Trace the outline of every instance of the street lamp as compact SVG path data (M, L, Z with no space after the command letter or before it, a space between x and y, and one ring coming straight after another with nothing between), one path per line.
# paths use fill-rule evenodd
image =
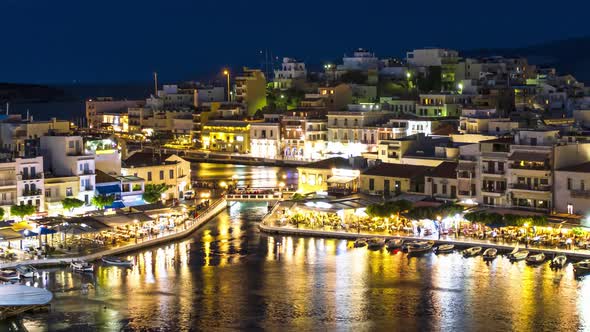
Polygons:
M228 101L231 101L230 86L230 73L228 69L224 69L226 70L223 70L223 76L224 74L227 78L227 97Z

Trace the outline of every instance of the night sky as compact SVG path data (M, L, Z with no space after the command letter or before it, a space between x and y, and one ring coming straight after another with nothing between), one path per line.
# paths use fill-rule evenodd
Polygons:
M336 59L358 47L370 48L380 56L401 56L409 49L427 46L440 46L461 49L488 47L514 47L590 34L586 19L590 3L580 2L574 6L567 2L498 0L491 2L458 0L452 1L251 1L99 0L0 0L0 11L3 30L0 49L0 81L39 83L88 83L141 82L150 80L152 71L158 71L162 80L196 79L200 77L212 77L225 64L237 68L242 65L259 66L262 60L258 51L265 49L277 56L293 56L311 63L319 63Z

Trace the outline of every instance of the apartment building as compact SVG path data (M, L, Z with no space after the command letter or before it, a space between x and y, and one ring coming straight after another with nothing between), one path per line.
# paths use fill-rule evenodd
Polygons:
M282 59L282 63L279 65L279 69L274 70L274 75L273 84L275 89L280 89L284 90L289 89L295 87L301 87L306 80L307 76L307 71L305 65L305 63L297 61L296 59L286 57Z
M425 176L433 167L413 165L408 165L385 163L380 163L362 172L360 176L360 190L364 193L389 197L409 192L416 193L424 193L425 185Z
M252 123L250 126L250 154L255 157L263 158L276 159L281 156L281 134L280 123L263 122L261 123Z
M359 156L363 153L374 149L378 141L378 132L377 125L386 120L388 113L379 111L332 111L327 114L328 143L327 150L337 152L343 152L350 156Z
M437 93L433 94L420 94L420 100L416 106L415 115L422 117L457 117L461 114L461 110L463 106L471 103L472 96L470 95L454 93Z
M208 122L202 126L202 137L203 147L211 151L229 152L236 153L248 153L250 150L250 122L229 120L214 120Z
M45 171L50 173L58 177L66 177L77 176L79 180L77 198L85 202L85 204L89 205L94 194L95 186L95 155L85 149L82 137L78 136L45 136L41 138L41 152L45 166Z
M242 73L235 78L235 101L245 105L246 113L248 116L252 116L260 109L266 106L266 79L264 73L257 69L251 69L244 67Z
M290 111L288 115L282 116L280 121L281 127L282 149L283 158L297 160L316 160L323 159L326 152L328 139L327 120L314 111L306 110L301 109L297 111Z
M32 121L32 119L24 119L19 115L10 115L0 121L0 145L3 150L9 152L13 152L18 156L26 156L26 152L27 142L32 140L37 141L40 137L51 134L65 134L70 132L70 122L66 120L58 120L54 117L48 121Z
M117 100L112 97L99 97L87 100L85 104L88 127L92 129L97 129L101 127L104 119L103 115L106 113L110 114L123 112L124 114L128 108L133 108L142 107L146 104L144 100Z
M144 185L153 184L166 184L168 187L167 191L161 197L166 200L179 199L183 197L185 192L191 188L191 172L190 163L177 155L171 154L162 154L143 152L135 152L122 162L121 174L126 177L132 176L146 180Z

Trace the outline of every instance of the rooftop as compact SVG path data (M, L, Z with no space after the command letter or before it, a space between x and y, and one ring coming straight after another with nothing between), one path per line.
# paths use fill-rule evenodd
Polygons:
M315 162L300 166L300 167L304 168L323 169L330 169L334 168L347 169L353 169L348 159L340 157L331 158Z
M95 184L96 183L101 183L118 182L118 180L114 177L102 171L97 169L96 172Z
M431 167L414 165L400 164L386 163L382 163L367 170L362 173L363 175L382 176L402 178L411 178L423 175L432 169Z
M123 167L140 167L160 165L170 165L177 164L179 161L167 161L166 159L170 158L173 154L160 154L148 152L136 152L130 156L122 162Z
M438 178L445 178L452 179L456 178L457 173L456 172L458 163L456 162L445 161L440 164L440 165L433 169L429 172L428 176Z

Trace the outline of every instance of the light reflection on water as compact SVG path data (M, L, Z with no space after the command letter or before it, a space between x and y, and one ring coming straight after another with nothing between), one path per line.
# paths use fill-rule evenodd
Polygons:
M582 330L587 328L590 315L590 278L574 280L571 264L563 271L551 271L548 266L530 267L523 262L512 264L502 256L487 265L480 257L466 259L457 254L440 255L428 254L422 257L409 257L405 254L353 248L351 241L259 234L255 223L267 212L264 204L235 204L185 241L151 249L131 256L137 263L134 268L100 267L94 275L74 274L64 269L49 270L39 282L56 293L51 312L25 315L21 323L30 330L64 330L89 327L105 330L160 328L164 330L196 330L261 328L265 329L314 330L320 328L344 330L359 329L470 331L475 330ZM82 285L89 285L86 294Z

